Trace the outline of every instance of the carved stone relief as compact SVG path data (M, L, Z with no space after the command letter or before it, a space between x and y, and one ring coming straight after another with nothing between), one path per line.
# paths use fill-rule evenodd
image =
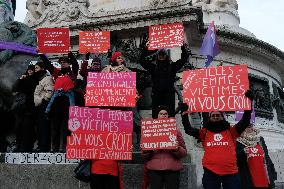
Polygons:
M204 5L208 5L212 6L212 8L217 10L220 9L233 9L238 10L238 4L236 0L192 0L192 4L195 5L201 6Z
M269 90L269 83L267 79L255 75L249 74L250 87L253 91L255 95L255 106L256 116L261 117L268 118L266 119L271 119L273 118L272 105L271 100L271 96Z
M54 27L77 26L96 22L105 23L109 21L113 22L125 19L132 21L140 17L146 17L153 14L148 12L149 11L154 12L154 15L159 15L159 13L167 14L176 9L182 14L185 14L184 9L189 9L191 0L157 0L155 1L145 0L79 0L27 0L27 6L28 12L24 22L32 28L45 27ZM157 3L157 6L153 5ZM193 11L192 14L196 14Z
M284 91L280 88L276 86L277 85L273 83L273 91L274 95L273 104L276 110L277 114L278 121L282 122L283 124L284 122Z
M201 6L203 7L203 11L208 12L227 12L232 14L238 17L238 4L236 0L192 0L193 7L194 6Z
M26 4L27 6L28 11L29 11L24 22L31 26L37 25L41 23L45 22L46 19L53 23L59 23L63 21L66 22L70 22L74 21L78 18L80 14L88 15L89 14L88 10L89 2L88 0L38 0L40 1L34 0L28 0Z
M148 0L150 6L155 6L153 7L160 6L161 6L165 4L172 4L177 3L178 0Z

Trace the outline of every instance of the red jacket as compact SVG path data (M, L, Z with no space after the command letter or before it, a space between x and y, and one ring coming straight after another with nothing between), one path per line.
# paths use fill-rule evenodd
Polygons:
M235 126L219 133L214 133L210 131L205 129L201 129L199 133L199 138L202 142L204 150L204 155L202 161L203 166L216 174L221 175L234 174L238 172L237 162L236 157L236 139L240 136L236 130Z
M120 184L120 189L123 189L122 174L122 168L119 162L118 161L110 160L92 160L91 173L94 174L106 174L114 176L119 176Z
M67 91L74 88L75 84L75 83L71 78L69 75L70 74L67 74L58 76L57 77L56 81L55 79L54 89L55 91L61 89L61 88L65 90L63 91Z

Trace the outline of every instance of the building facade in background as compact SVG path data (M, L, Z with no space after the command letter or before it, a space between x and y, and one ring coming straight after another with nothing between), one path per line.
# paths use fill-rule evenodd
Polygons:
M236 0L126 0L79 0L75 1L61 0L27 0L28 13L24 22L34 29L45 27L69 27L71 32L71 42L72 50L78 49L78 32L83 30L87 31L92 30L106 30L111 31L111 50L121 50L125 55L127 62L127 66L137 69L138 72L144 72L138 64L139 46L143 35L148 32L148 26L167 23L182 22L185 28L185 41L189 44L192 54L185 69L188 68L198 68L203 67L205 61L205 57L200 56L198 52L209 23L214 22L217 28L218 40L221 52L213 61L212 66L216 66L222 61L224 65L228 65L247 64L249 69L249 78L251 87L256 93L256 102L255 106L256 114L256 127L261 128L261 135L264 137L277 171L278 171L278 178L277 182L284 182L283 171L284 165L280 158L283 153L284 135L284 94L283 90L284 78L284 52L269 44L256 38L252 33L243 28L239 27L240 21L238 13L238 5ZM201 179L202 169L201 165L202 149L192 138L187 137L187 145L190 150L190 161L195 171L194 182L191 186L201 187ZM151 103L150 100L151 88L150 86L145 89L144 94L145 98L140 108L142 109L141 114L146 115L150 114ZM200 127L202 119L198 114L194 114L191 121L196 127ZM171 57L174 61L180 58L180 48L173 48L171 51ZM230 122L234 123L234 113L229 112L226 117ZM103 60L107 63L107 57L102 55Z

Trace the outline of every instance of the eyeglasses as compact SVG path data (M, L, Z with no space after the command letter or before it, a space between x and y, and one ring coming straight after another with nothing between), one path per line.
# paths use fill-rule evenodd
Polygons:
M121 56L117 57L117 59L124 59L122 58L124 57Z

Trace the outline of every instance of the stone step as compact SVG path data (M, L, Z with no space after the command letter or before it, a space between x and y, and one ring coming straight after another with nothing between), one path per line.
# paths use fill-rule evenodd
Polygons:
M86 189L90 187L87 183L81 182L74 178L73 171L77 165L76 163L72 162L67 162L64 160L56 162L60 164L33 164L39 162L43 163L45 161L36 161L32 160L34 156L43 157L34 154L30 154L30 158L21 154L1 154L0 159L3 163L0 163L0 177L1 189ZM137 189L141 188L141 184L143 180L143 162L141 159L140 153L133 153L133 161L128 161L122 162L123 176L123 185L125 189ZM197 188L196 186L195 165L188 163L183 163L184 167L181 173L180 186L181 189ZM14 160L14 162L18 162L18 164L11 164L11 159L16 159L18 156L22 156L17 158L22 161L20 163L27 163L29 164L19 164L18 160ZM53 154L47 153L45 158L50 157L50 162L54 162ZM58 160L60 155L58 152L57 156ZM9 155L10 160L6 157Z

